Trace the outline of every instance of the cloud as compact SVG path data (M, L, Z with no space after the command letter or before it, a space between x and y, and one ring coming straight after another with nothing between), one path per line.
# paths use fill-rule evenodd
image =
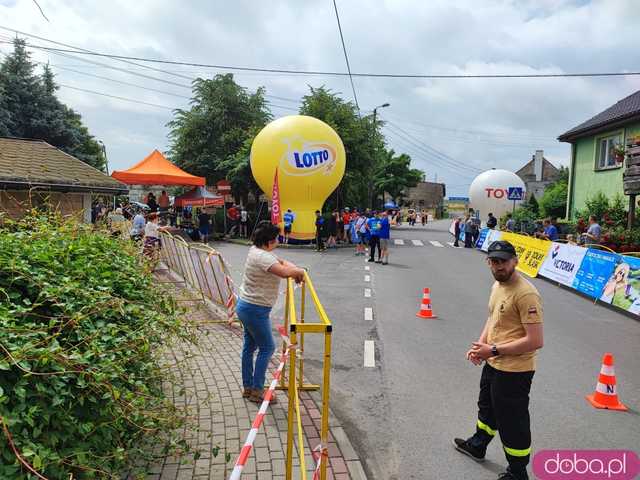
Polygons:
M373 2L339 0L338 6L352 69L357 72L448 73L545 73L632 70L638 63L640 54L634 50L640 13L634 1L517 0L491 2L392 0ZM566 165L569 157L569 146L557 142L555 137L640 88L638 77L606 78L463 80L376 79L354 78L360 105L365 114L386 101L392 105L379 111L380 118L394 123L385 128L389 145L412 156L415 166L452 186L447 192L453 195L465 194L472 173L464 166L501 167L515 170L528 161L536 148L543 148L548 158ZM117 54L225 65L346 71L333 8L330 2L263 2L151 1L78 2L70 0L38 0L51 22L45 22L31 1L0 1L0 24L80 47ZM169 111L61 88L61 98L82 114L92 133L107 144L112 168L125 169L155 148L167 149L167 122L172 118ZM351 87L346 77L296 76L242 72L235 74L238 82L252 90L264 84L268 94L297 100L308 91L308 85L324 85L352 99ZM187 100L55 69L59 83L171 107L184 107ZM34 59L181 95L189 95L188 88L163 83L52 54L34 52ZM100 58L90 59L187 86L195 76L210 76L223 70L154 65L171 73L162 73ZM425 144L453 158L455 163L432 154ZM270 98L273 104L295 108L295 103ZM276 116L293 113L279 107L272 108Z

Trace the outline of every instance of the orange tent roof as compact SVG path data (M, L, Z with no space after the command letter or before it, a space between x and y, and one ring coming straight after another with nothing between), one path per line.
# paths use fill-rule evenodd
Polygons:
M169 161L156 149L151 154L128 170L120 171L114 171L111 176L120 181L126 184L133 185L182 185L205 186L205 178L192 175L184 171Z

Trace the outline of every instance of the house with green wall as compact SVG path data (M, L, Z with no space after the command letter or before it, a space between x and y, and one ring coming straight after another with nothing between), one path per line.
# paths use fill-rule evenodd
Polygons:
M576 211L584 209L586 200L593 196L599 191L611 198L618 194L623 195L623 177L624 163L617 158L614 152L615 147L626 143L627 138L640 135L640 91L637 91L588 120L573 128L558 137L558 141L571 143L571 154L567 209L567 218L574 219Z

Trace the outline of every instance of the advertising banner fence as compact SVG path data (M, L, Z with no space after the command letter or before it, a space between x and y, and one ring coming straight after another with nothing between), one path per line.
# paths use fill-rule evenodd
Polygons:
M618 262L619 255L611 252L590 248L588 248L573 283L573 288L580 292L595 298L600 298L605 285L610 278Z
M572 287L578 271L587 252L586 248L570 244L553 242L549 252L539 271L540 275L569 287Z
M546 257L550 249L552 242L534 238L509 232L502 232L502 240L508 241L514 246L519 260L517 268L520 271L531 277L536 277L540 268Z

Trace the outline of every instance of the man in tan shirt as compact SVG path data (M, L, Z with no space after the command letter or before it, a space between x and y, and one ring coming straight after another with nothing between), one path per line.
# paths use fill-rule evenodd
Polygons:
M530 458L531 444L529 409L529 394L535 370L536 353L543 345L543 314L540 296L536 288L516 271L518 261L514 247L507 241L495 241L488 248L488 264L496 281L492 288L489 303L489 316L480 337L466 354L467 359L477 366L486 361L482 372L478 404L479 408L475 434L466 440L454 438L454 448L479 462L484 460L487 446L499 431L508 464L507 471L499 476L497 480L529 480L526 468Z

